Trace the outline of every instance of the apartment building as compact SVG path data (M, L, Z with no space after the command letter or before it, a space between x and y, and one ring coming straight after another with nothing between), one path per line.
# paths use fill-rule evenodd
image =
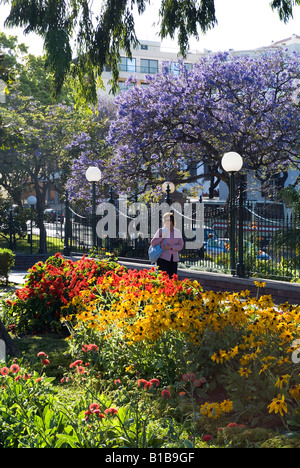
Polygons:
M119 82L120 92L128 89L126 83L129 77L134 76L136 77L138 85L142 86L146 84L146 75L157 74L162 68L163 62L170 62L171 71L176 74L177 63L179 56L175 49L167 48L162 48L161 42L157 41L151 41L141 40L139 46L132 51L132 58L127 57L125 53L121 57ZM206 52L195 51L189 53L184 61L186 67L191 68L198 61L200 57L205 56ZM102 78L105 88L104 94L108 94L110 90L109 82L112 77L110 67L106 66L105 70L102 75Z

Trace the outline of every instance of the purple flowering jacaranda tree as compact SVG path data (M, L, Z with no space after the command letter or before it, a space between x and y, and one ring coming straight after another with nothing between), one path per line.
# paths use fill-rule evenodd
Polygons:
M109 182L103 171L109 165L109 161L112 155L110 146L106 140L108 133L111 120L115 117L115 105L113 99L100 98L97 107L93 111L82 123L82 131L74 135L72 141L65 147L72 159L72 164L71 175L66 185L69 192L70 199L77 202L78 209L90 209L91 199L91 185L86 178L86 171L89 166L97 166L102 171L103 175L102 180L97 184L96 191L97 200L99 200L107 195L107 186Z
M114 154L106 171L106 176L120 191L135 190L138 184L140 193L159 186L162 180L171 180L177 184L193 182L208 176L227 181L229 176L221 169L221 158L226 151L237 151L244 159L244 169L259 175L267 171L275 173L299 165L300 119L299 94L300 72L300 56L281 51L252 56L235 56L225 53L204 57L190 71L180 61L175 74L170 71L175 68L166 63L158 75L148 77L148 86L135 86L117 97L117 119L111 123L109 142L114 147ZM194 169L202 166L202 175L196 174Z

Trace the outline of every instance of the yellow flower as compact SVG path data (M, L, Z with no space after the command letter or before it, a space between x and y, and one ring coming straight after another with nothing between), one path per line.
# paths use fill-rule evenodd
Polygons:
M211 361L212 360L217 363L221 363L222 364L225 360L229 359L227 357L227 352L223 350L219 350L219 352L218 353L214 353L211 357Z
M200 406L200 412L210 418L216 419L222 415L224 413L228 413L232 411L233 407L233 402L229 400L224 400L224 401L220 403L214 402L209 403L207 402L204 404Z
M292 398L298 401L300 400L300 385L296 385L292 387L291 387L289 391L290 394Z
M264 365L259 372L259 375L264 372L264 371L268 369L269 365Z
M266 285L266 283L264 282L254 281L255 286L259 288L264 288Z
M269 410L269 414L270 413L274 411L276 415L279 412L281 416L283 416L283 412L288 413L287 404L286 406L284 395L279 394L276 396L278 397L273 399L270 405L268 405Z
M249 374L253 373L250 371L252 370L242 367L241 367L238 372L240 372L238 373L242 376L246 376L244 377L248 378Z
M292 333L287 330L285 331L280 335L280 339L288 342L292 340L293 338L293 337Z
M233 410L233 402L230 400L224 400L224 401L220 403L220 406L221 410L225 413L227 413Z
M278 378L277 382L275 383L275 387L277 387L282 388L283 384L287 384L289 380L289 379L291 376L287 374L285 375L284 375Z

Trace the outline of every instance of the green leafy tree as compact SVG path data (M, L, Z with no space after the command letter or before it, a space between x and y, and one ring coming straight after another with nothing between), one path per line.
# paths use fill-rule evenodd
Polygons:
M97 79L101 74L106 63L111 66L113 77L113 92L116 91L119 73L120 49L125 49L126 53L131 57L131 49L136 46L138 42L135 31L135 23L133 11L134 6L140 15L145 13L149 0L109 0L100 3L94 16L92 10L96 10L96 6L91 7L90 0L0 0L0 4L10 4L11 8L9 15L6 20L6 25L24 27L24 33L35 32L44 38L44 46L46 53L47 64L54 75L54 94L58 94L61 90L66 77L71 72L77 79L81 89L88 100L96 102L97 98L96 87ZM169 35L173 38L177 34L181 55L185 57L189 46L189 37L193 36L198 38L199 31L204 33L216 25L215 4L214 0L161 0L158 15L160 19L160 35L162 39ZM272 0L271 7L279 12L280 19L285 22L292 17L294 5L300 5L300 0ZM76 43L76 61L72 62L72 42Z
M287 219L285 229L281 229L277 231L275 236L274 243L275 247L282 249L283 248L289 249L294 252L293 261L293 265L297 268L299 267L300 255L300 189L289 185L282 190L279 195L279 199L282 200L291 211L290 215Z
M8 87L13 82L17 69L18 62L16 58L17 56L22 57L27 50L26 46L23 44L18 45L17 36L7 36L0 31L0 82L5 83ZM22 130L16 127L17 126L13 123L8 127L3 120L3 118L0 111L0 151L11 146L15 146L22 140Z

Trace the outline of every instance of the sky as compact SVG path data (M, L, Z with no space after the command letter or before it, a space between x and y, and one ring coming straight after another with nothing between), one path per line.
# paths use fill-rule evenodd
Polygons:
M294 18L285 24L279 20L278 13L271 10L270 0L215 0L216 14L218 21L218 25L204 35L200 34L198 41L191 39L190 44L191 51L197 50L201 52L205 49L215 52L232 49L237 50L246 50L271 45L272 41L276 41L290 37L294 34L300 36L300 6L294 7ZM157 20L160 0L151 0L151 4L147 8L143 16L136 16L136 30L139 40L159 40ZM43 53L43 43L42 39L33 34L24 36L20 28L9 29L2 27L9 10L9 5L0 5L0 30L19 37L19 42L23 42L30 47L29 52L38 55ZM163 47L176 50L177 46L176 41L164 40ZM100 0L92 0L96 13Z

